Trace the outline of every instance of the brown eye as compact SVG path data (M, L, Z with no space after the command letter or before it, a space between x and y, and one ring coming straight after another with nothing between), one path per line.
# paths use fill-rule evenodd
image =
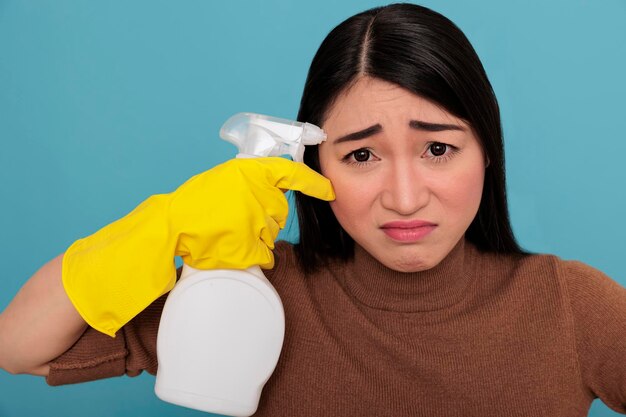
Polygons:
M430 147L430 149L431 153L435 156L440 156L444 155L447 149L447 145L440 143L433 143Z
M369 150L363 149L359 149L361 150L354 151L353 154L355 161L360 162L365 162L369 160L371 154Z

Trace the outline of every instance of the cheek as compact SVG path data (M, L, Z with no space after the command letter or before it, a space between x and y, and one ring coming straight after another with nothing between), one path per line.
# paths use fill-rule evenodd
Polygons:
M446 192L442 199L446 201L446 205L450 210L460 214L459 220L463 222L471 221L474 217L480 204L484 182L484 168L480 167L466 170L451 178L447 187L445 187Z
M330 202L330 206L339 222L346 228L346 224L352 223L355 218L361 217L364 207L362 206L363 198L363 186L350 179L345 176L335 176L335 180L330 175L329 178L332 182L336 197L334 201Z
M371 208L376 196L376 191L374 186L362 175L354 175L341 169L333 169L330 168L324 171L325 176L330 179L334 189L336 197L334 201L330 202L330 206L337 219L340 223L347 231L351 231L356 225L361 224L364 219L371 217Z

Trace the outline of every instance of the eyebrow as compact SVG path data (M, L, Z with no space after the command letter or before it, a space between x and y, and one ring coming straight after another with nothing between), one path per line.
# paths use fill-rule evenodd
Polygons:
M449 124L433 123L416 120L412 120L408 123L410 127L415 129L420 130L431 132L435 132L451 130L463 131L467 130L462 126L454 124Z
M428 122L417 120L411 120L409 123L409 127L417 130L431 132L438 132L451 130L462 131L466 131L466 129L460 125L435 123ZM374 135L382 131L382 127L380 124L376 124L365 129L342 136L334 140L332 144L337 144L349 141L361 140Z

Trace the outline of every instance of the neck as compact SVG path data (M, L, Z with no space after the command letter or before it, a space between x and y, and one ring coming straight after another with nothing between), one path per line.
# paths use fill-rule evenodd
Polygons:
M462 238L442 261L434 267L424 271L408 273L393 270L385 266L373 257L359 245L355 244L355 257L345 265L338 277L348 292L362 304L376 309L403 312L414 312L440 310L451 306L462 300L473 277L471 265L474 251L474 247Z

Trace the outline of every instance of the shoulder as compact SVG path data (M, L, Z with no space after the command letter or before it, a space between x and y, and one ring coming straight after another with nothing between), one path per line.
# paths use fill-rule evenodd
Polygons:
M587 264L576 260L560 260L559 265L571 298L571 303L574 310L587 311L591 309L597 310L601 308L609 310L619 310L623 315L626 310L626 288L610 277L602 271Z
M559 258L559 265L570 286L582 287L589 286L595 287L600 286L602 287L607 286L609 287L620 286L619 284L603 272L598 269L580 261L574 260L563 260Z
M519 253L505 254L485 252L480 252L475 248L471 248L478 253L476 257L482 270L493 270L500 271L505 275L519 275L535 277L546 277L550 276L561 279L569 285L577 286L594 283L601 286L619 285L600 270L577 260L567 260L553 254L541 253L533 253L527 254Z
M275 269L286 267L291 268L297 266L297 261L295 252L293 244L287 241L281 241L276 241L275 247L273 251L275 259Z
M276 256L282 259L289 257L295 257L294 246L291 242L280 240L275 243L275 247L273 251Z
M556 256L550 254L502 253L481 251L473 245L469 245L470 257L474 262L472 269L479 271L480 275L496 282L509 282L512 280L519 282L544 282L544 283L556 281L561 274L560 267L562 260Z
M599 269L577 260L568 260L552 254L531 254L529 255L517 255L509 257L514 261L509 263L518 275L529 277L536 282L542 281L544 285L556 286L565 294L575 314L585 314L591 310L597 310L601 308L616 309L626 311L626 289L616 281Z
M598 297L609 300L621 297L626 299L626 291L622 286L598 269L579 261L573 260L567 260L553 254L528 254L516 253L508 254L481 252L472 247L471 251L476 251L474 258L476 263L474 267L485 281L484 285L489 285L501 289L524 289L544 298L550 294L561 297L578 307L584 307L577 305L591 302Z
M281 277L286 275L289 273L293 274L298 272L300 270L296 256L293 244L287 241L281 241L276 242L273 252L274 258L274 267L270 270L265 270L264 273L269 280L273 282Z

